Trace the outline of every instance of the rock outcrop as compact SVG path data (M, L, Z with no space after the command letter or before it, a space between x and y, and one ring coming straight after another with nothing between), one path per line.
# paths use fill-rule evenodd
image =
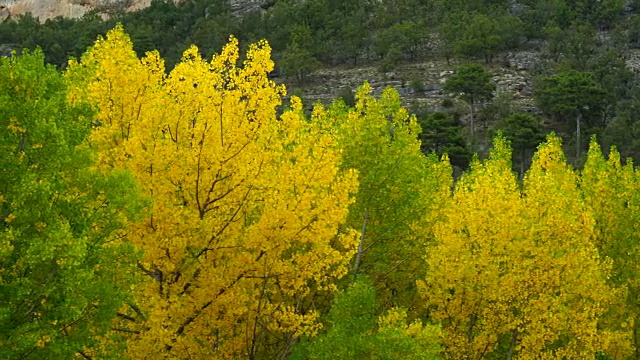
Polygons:
M8 7L5 5L0 5L0 23L4 21L8 18L9 18L10 14Z
M266 8L271 5L275 3L275 0L229 0L230 5L232 13L238 16L242 16L248 13L255 11L259 11Z
M12 16L16 16L29 13L43 21L60 16L71 18L77 18L94 9L105 11L111 9L122 9L128 11L132 11L149 6L152 0L0 0L0 8L4 7L5 11Z
M80 17L92 10L98 10L105 13L111 10L116 10L135 11L146 7L151 4L151 0L0 0L0 22L5 20L8 16L17 16L23 14L30 13L42 21L59 16L74 18ZM258 11L267 7L275 3L275 0L228 0L233 13L240 16L253 11Z

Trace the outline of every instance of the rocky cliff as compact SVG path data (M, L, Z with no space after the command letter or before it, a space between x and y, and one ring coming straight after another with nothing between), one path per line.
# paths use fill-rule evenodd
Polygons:
M270 5L274 4L276 0L229 0L229 2L232 12L237 15L242 15L254 11L258 11L265 8Z
M4 12L5 17L9 15L14 16L29 13L38 18L42 21L59 16L73 18L80 17L89 11L94 9L103 10L121 8L128 11L139 9L150 5L151 0L0 0L0 10ZM0 12L0 20L2 16Z
M89 11L94 9L105 11L112 9L120 9L128 11L134 11L149 6L152 0L0 0L0 21L3 21L10 16L16 16L30 12L34 16L38 18L42 21L59 16L73 18L80 17ZM274 2L274 0L228 0L231 8L235 14L240 15L253 11L259 10Z

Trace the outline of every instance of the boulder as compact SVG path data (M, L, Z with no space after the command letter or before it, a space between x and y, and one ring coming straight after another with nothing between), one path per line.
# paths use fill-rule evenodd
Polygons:
M10 17L10 13L8 7L4 5L0 5L0 23L4 22L4 21Z

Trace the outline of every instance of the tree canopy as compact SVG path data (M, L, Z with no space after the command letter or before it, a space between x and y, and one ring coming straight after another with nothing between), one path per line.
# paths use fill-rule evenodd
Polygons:
M491 81L492 75L481 66L476 64L472 64L459 67L454 74L449 77L443 85L443 89L466 102L469 106L471 111L471 140L472 146L475 142L475 106L483 101L490 99L494 96L496 85Z
M126 171L101 172L95 169L95 153L84 143L90 132L94 113L87 103L68 104L67 87L63 77L53 67L45 65L43 52L24 52L20 57L0 58L0 134L0 357L6 359L43 358L71 358L82 355L89 348L101 348L99 337L105 335L117 311L131 298L129 290L135 282L133 263L137 252L129 242L123 240L126 227L137 218L144 205L133 177ZM122 356L117 347L104 347L104 356Z
M251 45L200 29L203 40L224 42L221 52L190 46L168 67L161 51L138 52L154 43L155 27L139 24L140 49L119 24L61 70L45 64L46 56L38 49L0 58L0 357L9 359L96 358L114 359L439 358L568 358L637 358L640 305L638 301L638 177L631 161L624 165L617 148L602 150L593 137L582 170L568 166L559 136L552 133L534 150L548 121L567 119L592 132L603 126L609 142L615 125L633 130L637 94L616 53L588 58L582 71L560 60L552 73L544 70L535 86L541 114L501 95L494 128L503 130L490 147L480 143L468 169L452 169L452 162L470 157L458 123L466 112L449 103L420 117L408 114L398 91L390 87L377 93L367 82L354 94L345 85L343 99L309 108L273 80L276 69L270 44L262 39ZM364 62L375 43L365 36L376 26L393 30L403 8L424 11L427 4L410 0L385 3L381 14L373 2L316 1L273 4L281 22L289 12L307 19L296 31L277 34L283 46L295 46L317 61L350 64ZM494 96L491 72L473 63L443 74L444 90L470 105L473 119L475 105ZM217 1L173 3L155 2L150 11L187 10L185 17L159 16L181 32L203 12L213 19L232 10ZM563 22L598 12L587 5L584 15L571 12L582 4L553 0L538 3L524 2L506 17L546 7L560 12L549 15L563 32L573 27ZM499 13L507 1L433 2L430 9L442 16L462 10L473 14ZM324 23L318 19L335 19L328 36L339 51L329 55L313 35ZM534 152L531 167L518 178L512 167L512 144L517 153ZM344 14L352 14L360 23L343 28ZM426 26L440 27L433 19L423 16ZM345 33L352 37L342 44L335 35ZM317 18L299 4L313 5ZM414 13L408 21L418 24L422 15ZM251 37L263 25L256 18ZM624 97L619 107L610 102ZM610 70L600 68L611 59Z

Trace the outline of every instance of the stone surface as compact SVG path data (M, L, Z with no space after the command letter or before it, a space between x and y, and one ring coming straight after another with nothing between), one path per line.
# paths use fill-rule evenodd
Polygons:
M233 13L238 16L241 16L250 12L256 11L260 11L265 8L275 3L275 0L229 0L229 2L232 12Z
M640 49L633 49L629 51L629 52L626 56L626 63L628 68L632 70L635 74L639 74L640 72Z
M0 44L0 57L9 57L12 55L12 51L14 50L13 46L9 44Z
M506 61L509 67L516 70L524 70L531 71L539 64L540 60L540 52L528 51L521 51L517 52L511 52L506 55Z
M150 6L151 0L0 0L0 22L10 15L15 16L30 12L33 16L38 18L42 21L59 16L74 18L80 17L89 11L94 9L101 10L107 10L110 8L122 8L128 11L134 11ZM238 16L254 11L259 11L275 3L275 0L228 0L233 13Z
M11 16L15 16L30 13L35 17L42 21L59 16L74 18L80 17L89 11L94 9L103 10L120 7L130 11L141 9L150 5L151 0L0 0L0 6L4 6Z
M10 13L8 7L5 5L0 5L0 23L4 21L10 17Z

